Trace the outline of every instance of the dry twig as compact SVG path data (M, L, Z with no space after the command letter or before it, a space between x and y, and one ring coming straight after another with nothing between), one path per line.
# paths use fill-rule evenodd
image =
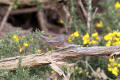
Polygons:
M23 14L27 13L36 12L38 11L38 8L37 7L33 7L33 8L21 9L16 10L12 11L11 11L10 15Z
M10 13L12 9L13 4L11 3L8 9L8 10L5 15L1 23L0 28L0 33L3 28L7 20Z
M88 15L87 11L86 11L84 6L81 0L79 0L78 3L81 8L83 12L83 15L85 16L86 20Z
M92 18L95 19L98 9L98 7L97 7L94 12Z

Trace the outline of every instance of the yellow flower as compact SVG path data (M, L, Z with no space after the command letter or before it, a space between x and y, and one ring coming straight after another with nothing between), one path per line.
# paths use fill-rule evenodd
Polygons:
M16 46L19 48L21 48L21 46L19 45Z
M112 33L108 33L108 34L104 36L104 40L109 41L107 40L112 40L113 36L113 34Z
M117 67L114 67L112 71L112 73L116 76L118 76L118 73L119 71Z
M90 44L98 44L98 42L94 40L90 41Z
M117 42L113 42L112 45L120 45L120 41L115 41Z
M114 41L120 41L120 38L116 37L112 39L116 40Z
M80 69L79 74L82 74L82 70L81 71Z
M89 72L86 72L87 77L89 74Z
M70 37L66 40L68 40L68 42L72 42L71 38Z
M80 68L77 66L75 66L75 70L78 70Z
M13 38L16 42L19 42L19 39L17 35L15 34L14 33Z
M77 37L79 37L79 32L77 30L75 33L74 31L74 36Z
M53 50L48 50L48 53L50 53L54 50L52 49Z
M37 52L40 53L43 51L39 49L38 48Z
M116 76L118 76L118 72L112 71L112 73Z
M51 74L54 74L56 72L53 70L51 70Z
M55 79L54 77L54 80L58 80L57 76Z
M89 34L87 33L81 38L84 40L89 39Z
M67 41L68 39L68 42L72 42L73 39L74 41L75 37L79 37L79 32L77 31L73 33L68 37Z
M64 80L64 78L61 79Z
M97 31L96 33L92 33L92 37L97 37L98 35Z
M22 52L22 48L19 48L19 52L21 53Z
M60 19L59 23L60 22L62 24L64 24L64 20Z
M52 38L52 35L47 36L50 38Z
M98 28L103 27L103 25L102 21L98 21L100 22L96 24L96 27L100 27Z
M118 67L120 67L120 64L118 64Z
M117 60L120 60L120 57L118 57Z
M81 74L83 72L82 69L80 69L79 74Z
M118 36L120 39L120 32L118 32L117 34L117 38Z
M99 40L100 39L98 35L96 38L96 40Z
M118 32L116 31L115 30L112 34L112 36L116 36Z
M114 69L112 68L108 68L108 71L112 71Z
M28 47L30 45L27 43L23 43L24 47Z
M70 36L70 37L74 37L74 33L73 32Z
M111 63L115 61L114 59L110 58L109 57L109 62L111 62Z
M115 62L113 62L112 65L115 66L118 64Z
M83 41L83 43L84 45L89 44L90 41L86 39L86 40Z
M108 41L106 44L106 46L109 46L107 47L111 46L111 41Z
M120 8L120 3L117 1L115 5L115 7L116 9Z

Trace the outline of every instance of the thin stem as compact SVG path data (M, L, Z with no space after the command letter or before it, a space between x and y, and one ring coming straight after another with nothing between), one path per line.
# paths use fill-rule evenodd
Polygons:
M88 18L87 22L88 32L90 35L91 31L91 18L92 6L92 0L89 0L88 3Z

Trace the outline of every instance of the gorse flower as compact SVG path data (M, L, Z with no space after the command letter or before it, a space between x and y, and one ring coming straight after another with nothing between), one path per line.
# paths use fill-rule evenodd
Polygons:
M59 22L62 24L64 24L64 20L60 19Z
M82 37L83 41L84 46L85 44L89 44L89 34L87 33Z
M47 36L50 38L52 38L52 35Z
M16 42L19 42L19 39L17 35L15 34L14 33L13 38Z
M97 32L95 33L93 33L92 36L94 38L97 40L99 40L100 39Z
M79 37L79 32L77 31L72 34L76 37Z
M81 68L79 71L79 74L82 74L83 72L83 70Z
M20 54L23 50L22 48L19 48L19 49Z
M37 52L40 53L43 51L40 49L38 49Z
M92 33L92 34L91 38L90 36L87 32L82 38L83 42L84 45L89 44L94 44L92 45L98 44L98 41L96 41L100 39L98 35L98 33Z
M119 73L118 67L114 67L112 71L112 73L116 76L118 76L118 71Z
M28 47L29 45L29 44L24 42L24 44L23 42L24 47Z
M115 59L111 58L109 58L109 62L111 62L111 63L115 61Z
M82 39L84 40L89 39L89 34L87 32L83 37Z
M104 40L108 41L111 40L112 40L112 33L108 33L108 34L104 36Z
M92 40L88 43L91 44L98 44L98 41Z
M53 79L55 80L60 80L57 78L57 77Z
M103 25L102 21L98 21L100 22L96 23L96 27L101 28L99 27L103 27Z
M54 50L52 49L47 51L49 52L47 53L50 53Z
M87 77L89 74L89 72L86 72Z
M75 70L78 70L80 68L77 66L75 66Z
M54 74L56 72L53 70L51 70L51 74Z
M68 37L68 42L72 42L74 39L79 37L80 36L78 31L77 31L73 33Z
M117 1L115 5L115 7L116 9L120 8L120 3Z
M114 31L114 32L106 34L104 37L104 39L106 42L106 46L116 45L120 45L120 32L116 31Z
M115 74L113 75L118 76L120 65L120 59L119 58L113 59L115 58L109 58L108 71L112 72L112 74Z

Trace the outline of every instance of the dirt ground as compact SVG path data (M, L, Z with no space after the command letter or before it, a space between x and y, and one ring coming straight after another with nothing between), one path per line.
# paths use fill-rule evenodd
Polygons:
M31 33L32 33L32 28L26 30L21 28L22 27L15 27L8 23L7 23L3 26L5 27L1 30L0 34L0 38L3 38L7 35L12 32L14 32L18 31L20 34L21 35L25 35Z

